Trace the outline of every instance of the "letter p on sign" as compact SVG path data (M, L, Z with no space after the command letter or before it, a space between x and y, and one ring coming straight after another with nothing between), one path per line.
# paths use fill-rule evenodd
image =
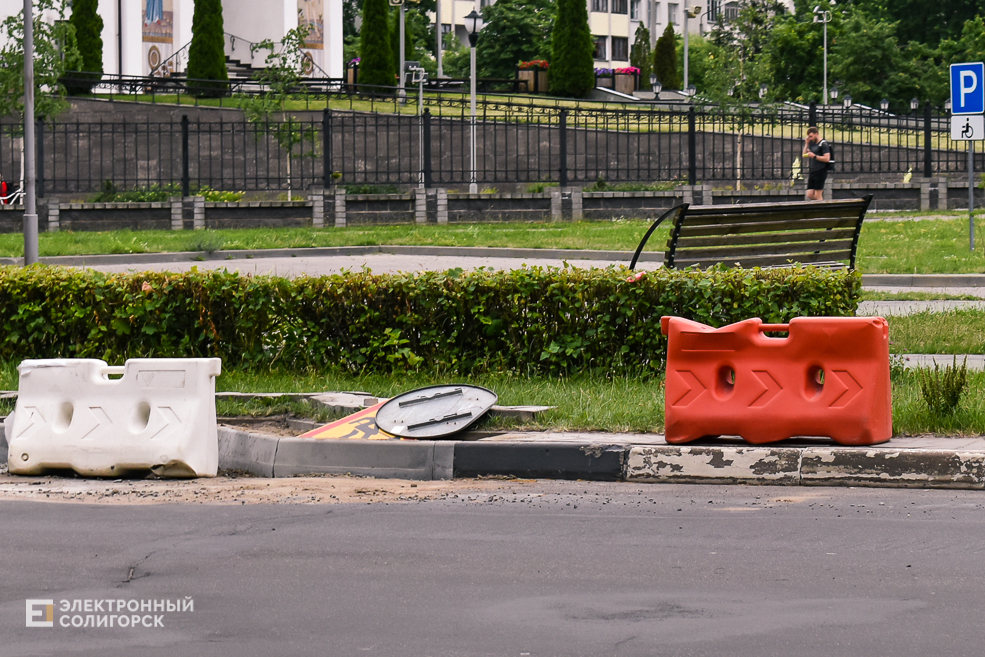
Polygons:
M981 62L954 64L950 66L952 114L980 114L985 113L985 65Z

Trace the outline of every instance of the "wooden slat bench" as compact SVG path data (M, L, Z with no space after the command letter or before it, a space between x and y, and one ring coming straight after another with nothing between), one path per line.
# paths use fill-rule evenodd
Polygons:
M674 268L700 267L705 268L718 264L745 268L789 266L797 263L828 267L855 267L857 246L863 220L872 199L871 195L858 199L757 204L696 206L685 204L674 207L658 219L646 233L629 266L633 269L649 237L664 220L670 219L673 223L663 266Z

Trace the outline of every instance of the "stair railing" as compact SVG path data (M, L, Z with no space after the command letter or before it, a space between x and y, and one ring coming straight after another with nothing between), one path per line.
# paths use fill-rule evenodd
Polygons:
M190 49L191 41L176 51L150 71L150 77L170 77L185 70L188 62L188 53Z

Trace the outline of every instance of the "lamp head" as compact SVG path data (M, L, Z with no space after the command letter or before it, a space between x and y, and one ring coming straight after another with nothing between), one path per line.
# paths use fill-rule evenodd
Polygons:
M476 34L482 27L482 16L473 9L469 14L465 16L465 24L470 34Z

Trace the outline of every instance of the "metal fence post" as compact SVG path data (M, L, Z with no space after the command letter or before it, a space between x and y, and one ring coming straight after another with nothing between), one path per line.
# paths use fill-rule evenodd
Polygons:
M44 155L44 125L43 120L36 120L36 149L37 153L36 160L37 164L36 171L36 197L43 198L45 194L45 188L44 165L45 160Z
M560 162L559 179L559 185L562 189L568 186L567 153L567 124L568 110L561 110L559 116L559 158Z
M931 140L932 136L931 131L931 106L928 100L924 107L924 176L928 178L932 176L932 161Z
M816 101L811 101L809 105L808 126L817 126L817 106Z
M323 159L323 185L325 189L329 189L334 181L332 174L332 140L331 136L332 120L330 108L326 107L323 111L322 123Z
M433 185L432 174L432 170L431 125L431 114L429 108L425 108L422 114L422 171L424 187L429 188Z
M694 105L691 105L688 110L688 184L694 186L696 183L696 118Z
M191 195L190 190L189 152L189 120L187 115L183 115L181 121L182 153L182 171L181 184L183 197L188 197Z

